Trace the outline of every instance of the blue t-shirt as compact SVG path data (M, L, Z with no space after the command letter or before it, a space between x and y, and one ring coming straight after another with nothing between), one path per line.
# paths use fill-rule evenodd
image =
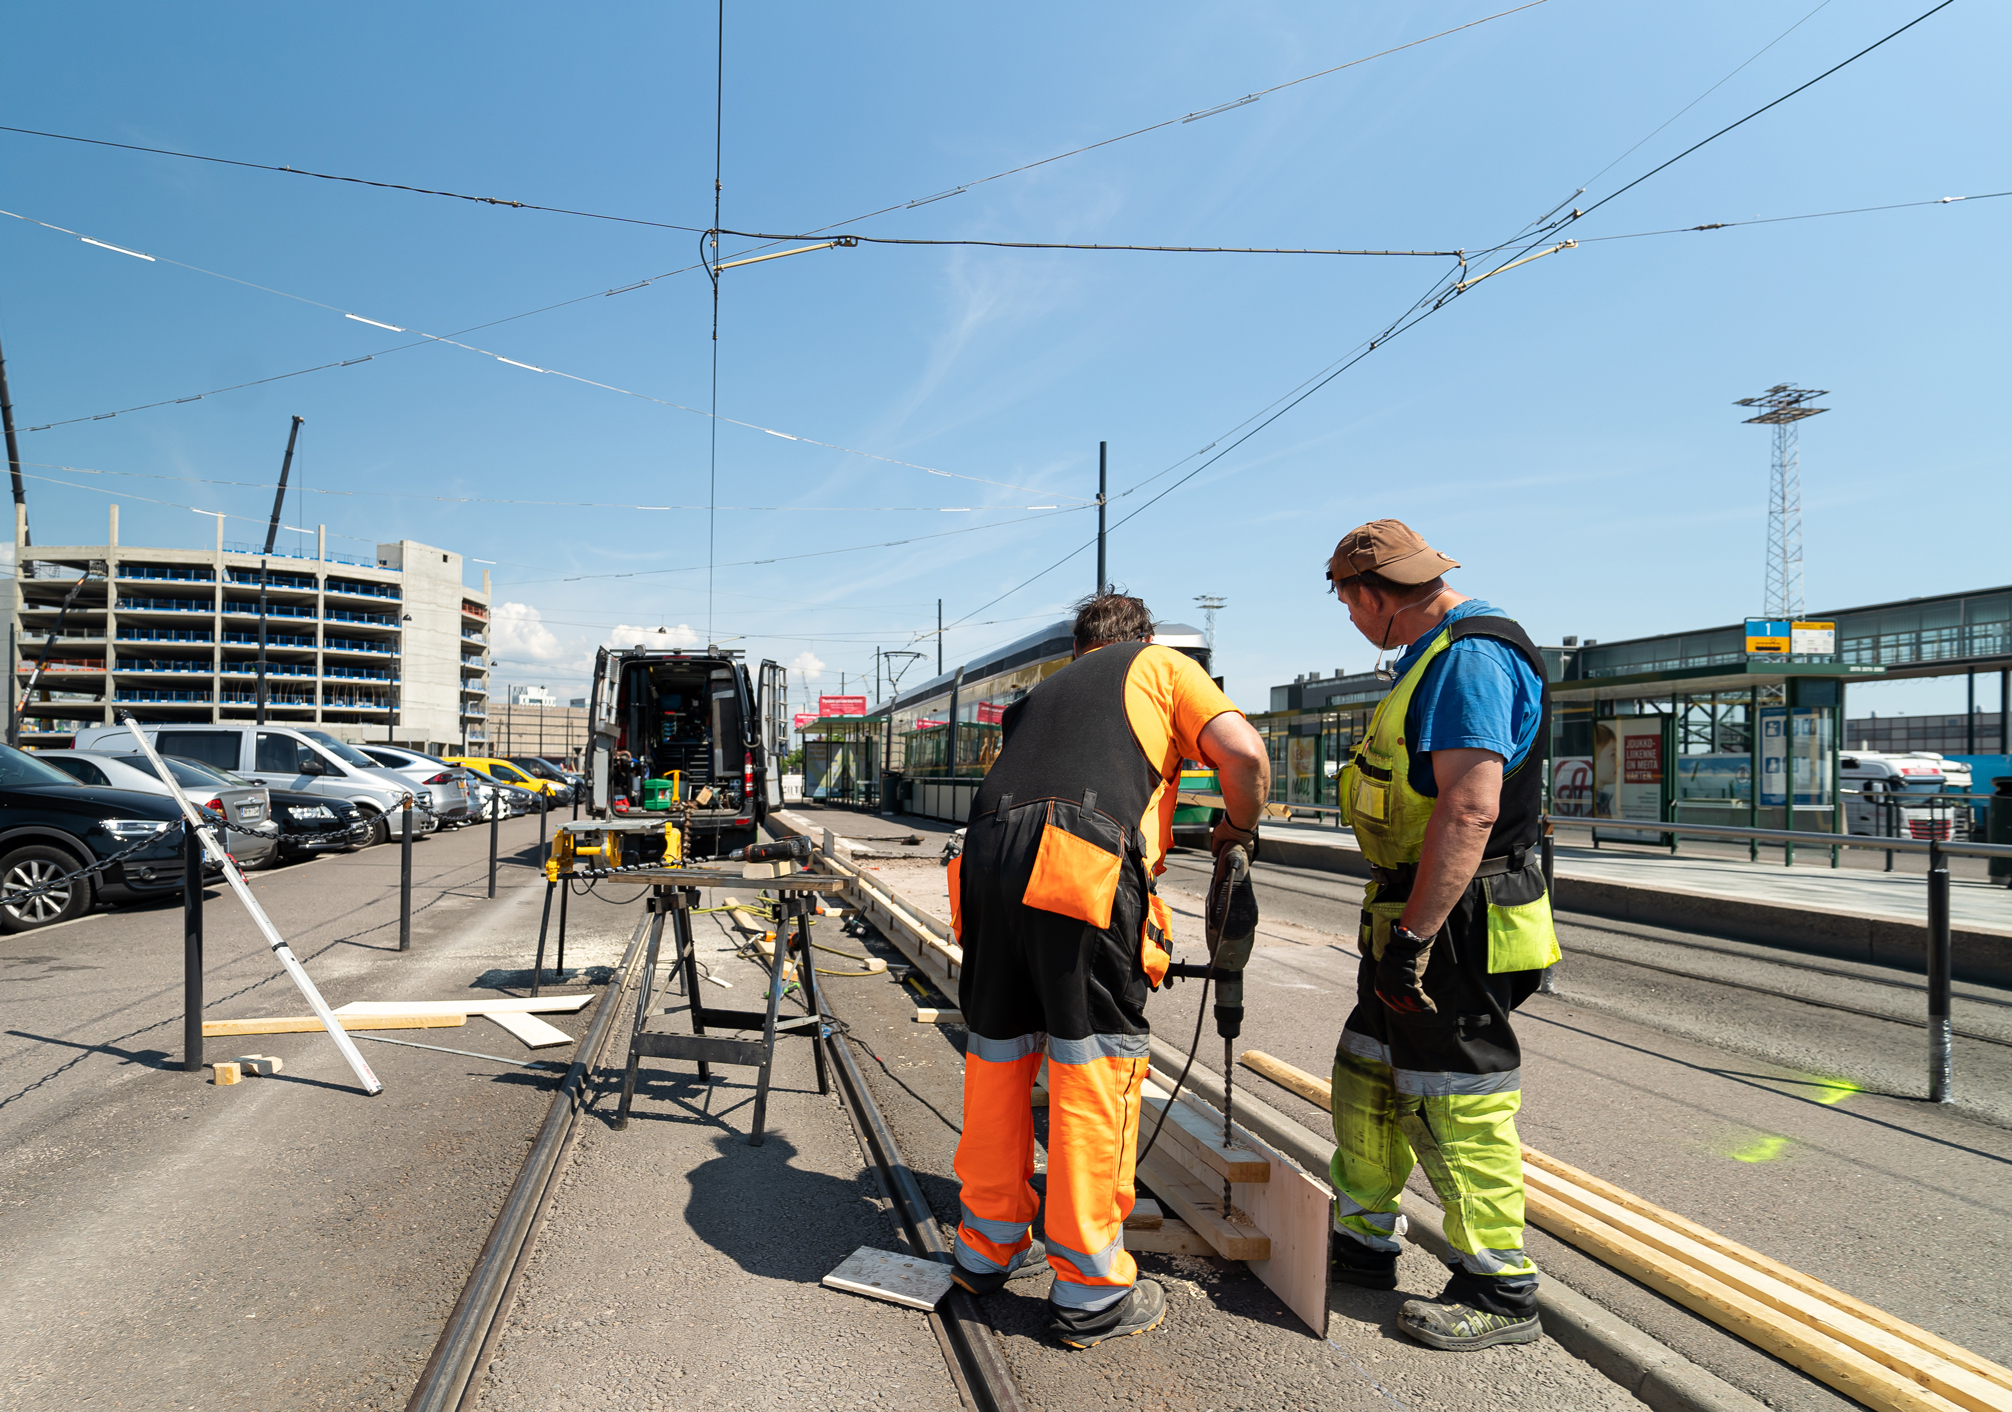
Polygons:
M1519 651L1500 639L1476 636L1454 641L1426 670L1413 695L1405 721L1405 738L1411 759L1410 782L1417 794L1437 798L1437 786L1429 756L1434 749L1487 749L1505 758L1505 772L1523 762L1536 740L1543 683ZM1440 624L1413 643L1393 664L1399 680L1447 624L1471 616L1505 616L1483 600L1471 599L1450 610Z

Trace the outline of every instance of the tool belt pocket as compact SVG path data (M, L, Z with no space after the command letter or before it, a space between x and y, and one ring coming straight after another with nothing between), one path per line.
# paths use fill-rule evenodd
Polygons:
M1141 951L1142 968L1149 983L1155 990L1159 987L1171 962L1171 939L1172 921L1169 906L1154 892L1148 892L1145 917L1142 924Z
M1340 795L1348 822L1352 824L1359 820L1374 824L1387 823L1390 816L1390 795L1392 784L1392 771L1388 760L1375 758L1366 749L1354 756L1345 768Z
M1561 959L1549 899L1540 865L1534 861L1520 871L1481 879L1487 906L1488 969L1491 974L1545 969Z
M1021 899L1028 906L1068 916L1098 928L1108 928L1124 861L1124 827L1092 807L1053 799L1049 803L1037 856Z
M961 943L961 869L963 858L961 853L947 864L947 884L952 936Z
M1373 881L1366 886L1359 936L1359 947L1361 954L1380 960L1387 945L1391 926L1400 918L1408 899L1408 889L1391 889ZM1407 895L1386 899L1387 893L1400 890Z

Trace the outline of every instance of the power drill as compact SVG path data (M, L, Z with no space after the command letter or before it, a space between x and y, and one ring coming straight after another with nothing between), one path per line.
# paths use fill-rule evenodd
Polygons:
M1234 1041L1240 1034L1243 1017L1243 972L1249 959L1259 918L1254 888L1250 880L1250 856L1244 844L1233 844L1218 853L1204 908L1205 934L1210 956L1209 964L1177 963L1169 965L1167 976L1214 980L1215 990L1214 1013L1217 1031L1224 1041L1224 1147L1233 1147ZM1225 1218L1232 1204L1230 1182L1225 1178L1223 1195Z

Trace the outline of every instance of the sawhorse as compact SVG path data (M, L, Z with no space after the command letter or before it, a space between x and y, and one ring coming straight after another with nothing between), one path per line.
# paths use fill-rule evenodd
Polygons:
M709 1081L713 1062L758 1069L750 1145L762 1146L776 1039L793 1036L813 1041L819 1094L830 1092L826 1057L821 1043L825 1021L821 1011L809 920L816 907L815 893L841 888L841 879L802 873L761 881L775 890L778 921L765 1011L718 1009L704 1005L690 917L701 886L719 887L745 881L723 874L716 878L693 875L690 870L655 870L630 877L655 884L647 904L653 912L641 988L614 1129L625 1128L639 1075L640 1060L645 1056L696 1062L700 1080ZM654 1033L646 1028L667 985L658 985L658 961L666 915L672 919L675 968L681 972L692 1025L691 1034ZM793 952L798 956L798 981L809 1013L792 1017L779 1014L786 962ZM762 1032L759 1039L732 1038L708 1033L708 1029Z

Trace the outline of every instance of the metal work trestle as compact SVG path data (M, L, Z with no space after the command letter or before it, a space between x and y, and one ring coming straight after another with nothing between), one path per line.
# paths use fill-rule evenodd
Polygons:
M618 1110L613 1127L625 1128L638 1080L640 1061L645 1056L696 1062L700 1081L710 1081L713 1062L757 1068L750 1146L764 1143L767 1104L776 1040L790 1035L818 1041L825 1023L818 994L809 919L816 906L814 895L777 890L778 925L765 1011L720 1009L704 1006L690 917L698 896L697 888L657 884L647 905L653 911L644 971ZM664 986L659 983L658 961L666 914L672 919L674 966L682 973L692 1027L689 1035L648 1031L647 1026ZM798 978L808 1014L780 1015L785 964L792 952L799 957ZM830 1093L824 1046L814 1043L819 1094ZM709 1034L708 1029L761 1032L759 1040Z

